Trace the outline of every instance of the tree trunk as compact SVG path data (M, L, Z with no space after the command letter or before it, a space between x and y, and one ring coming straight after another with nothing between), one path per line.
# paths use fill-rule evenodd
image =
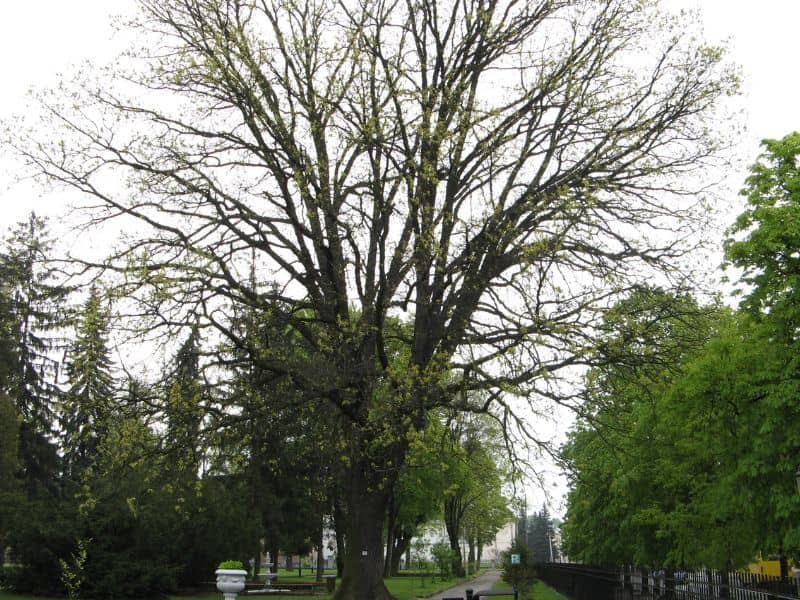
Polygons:
M789 576L788 563L787 557L784 550L783 542L781 541L779 548L779 564L780 578L785 581Z
M392 554L391 575L396 577L399 573L400 561L404 553L409 555L410 547L410 541L413 537L406 531L402 529L402 535L396 538L394 548ZM406 568L408 568L409 558L406 559Z
M318 530L318 536L316 544L317 550L316 580L317 581L322 581L324 570L324 535L322 522L322 518Z
M476 564L477 568L480 568L482 561L483 544L482 540L479 539L477 543L477 549Z
M254 544L254 563L252 569L252 576L255 580L260 573L261 565L261 555L262 551L261 544L261 540L258 540L256 544Z
M463 559L457 533L448 529L448 536L451 550L453 554L452 565L452 573L457 577L463 577L466 575L463 564Z
M341 583L335 594L335 600L391 600L391 596L383 583L383 522L390 493L389 486L377 487L371 476L372 467L364 461L353 462L349 478L347 528L347 546L344 555L344 570Z
M277 574L279 565L278 566L279 547L277 537L273 537L275 538L271 538L271 544L269 547L270 564L271 562L270 571L272 573Z
M467 565L468 573L475 573L476 570L475 565L475 540L473 536L468 536L467 540L468 546L468 550Z
M727 567L721 571L720 570L719 576L720 580L719 585L719 598L730 598L730 584L729 573Z
M463 564L463 559L459 543L459 532L461 528L461 515L460 504L457 498L448 497L444 503L444 520L450 546L453 553L452 566L452 574L458 577L463 577L465 574Z
M333 510L334 528L336 540L336 554L335 558L337 574L338 579L343 576L344 564L344 559L346 548L345 530L346 524L345 516L346 512L342 505L341 492L339 492L333 502Z
M384 565L384 577L390 576L392 571L393 557L393 551L397 534L395 523L396 523L397 512L394 494L389 499L387 513L387 532L386 547Z

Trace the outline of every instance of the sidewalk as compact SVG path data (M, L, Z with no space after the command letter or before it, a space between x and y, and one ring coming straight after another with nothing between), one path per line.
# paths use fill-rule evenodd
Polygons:
M458 585L428 597L427 600L441 600L444 598L466 598L466 589L471 589L475 592L491 589L500 578L501 574L499 570L489 570L473 580Z

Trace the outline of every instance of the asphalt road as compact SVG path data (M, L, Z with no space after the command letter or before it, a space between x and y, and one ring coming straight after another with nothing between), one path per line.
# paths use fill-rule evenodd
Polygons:
M467 589L471 589L475 592L491 589L500 578L500 570L489 570L473 580L456 586L428 597L427 600L442 600L445 598L465 598Z

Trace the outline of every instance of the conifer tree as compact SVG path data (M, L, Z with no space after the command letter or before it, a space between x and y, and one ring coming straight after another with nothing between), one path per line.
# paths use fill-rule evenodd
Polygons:
M0 548L6 548L8 544L6 538L13 527L14 516L18 513L16 509L23 501L18 477L19 469L19 425L15 408L10 399L0 392Z
M546 504L543 504L541 510L537 513L529 517L528 538L527 544L533 554L533 558L535 562L550 562L553 557L551 552L552 546L552 540L554 533L552 519Z
M189 335L179 348L174 359L174 368L167 382L165 402L165 410L167 421L166 443L168 452L174 460L174 467L179 475L179 479L185 483L194 482L199 471L201 459L200 439L203 416L202 400L203 390L202 376L200 371L199 348L200 338L197 326L191 328Z
M54 407L61 394L56 384L60 365L54 357L65 347L61 331L67 319L66 300L70 290L57 282L57 271L50 259L52 244L48 236L46 221L31 213L27 221L19 223L11 232L0 254L0 279L3 283L2 337L4 342L0 350L10 362L5 364L5 374L0 379L0 392L5 392L13 401L21 419L20 430L20 450L24 472L29 483L35 480L43 482L52 481L52 472L57 468L54 449L49 439L54 429L55 419Z
M97 288L92 286L77 325L76 337L70 348L66 369L69 381L61 416L65 466L65 472L76 477L90 461L99 440L107 430L107 420L112 407L114 388L114 378L112 372L112 362L108 345L109 313L101 304L101 298Z

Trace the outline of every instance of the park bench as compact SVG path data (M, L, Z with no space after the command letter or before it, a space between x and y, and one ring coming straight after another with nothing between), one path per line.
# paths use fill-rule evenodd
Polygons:
M313 594L332 593L335 588L335 576L326 576L322 581L306 580L296 580L282 579L279 581L277 577L270 578L264 585L254 589L248 589L246 593L254 595L259 594L296 593L308 593Z
M460 597L446 597L442 600L479 600L482 598L493 596L511 596L516 600L518 596L514 589L507 589L485 590L472 593L472 590L467 589L467 594L465 598Z

